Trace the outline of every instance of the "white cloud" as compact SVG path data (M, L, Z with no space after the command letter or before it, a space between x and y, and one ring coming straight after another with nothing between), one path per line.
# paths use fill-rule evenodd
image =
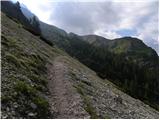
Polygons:
M113 39L123 37L121 36L115 32L111 31L109 31L101 30L101 29L96 31L95 30L94 34L105 37L105 38L109 39Z
M115 2L113 5L117 12L118 15L119 13L119 21L117 25L116 24L116 28L121 29L134 29L132 28L136 29L137 25L141 24L141 22L145 22L143 20L143 18L148 17L150 17L148 16L154 12L152 11L156 8L152 8L154 7L154 4L151 2L143 2L145 1L141 2Z
M158 54L159 50L158 48L159 44L159 41L158 36L159 38L158 33L159 33L158 28L158 16L152 16L147 22L143 23L141 27L137 29L138 31L136 32L138 32L136 37L140 38L141 39L149 46L153 48L157 51Z
M149 38L154 39L158 42L158 20L157 16L154 16L148 20L148 22L142 24L142 27L138 29L138 37L145 40L146 39L149 37Z
M42 0L37 0L39 1L35 0L17 0L21 3L22 3L27 6L28 9L33 13L42 21L47 23L52 24L52 23L49 18L50 18L51 12L52 14L54 9L51 8L53 8L53 4L54 3L50 4L50 0L44 0L46 1Z
M119 34L115 31L120 31L125 29L133 31L138 31L132 35L142 39L144 42L156 49L153 44L148 44L152 42L151 41L157 45L158 43L158 0L98 0L67 0L63 1L55 0L19 0L25 4L29 9L39 17L39 19L50 24L52 24L65 30L68 32L73 32L81 35L90 34L95 34L103 36L109 38L123 37L123 34Z

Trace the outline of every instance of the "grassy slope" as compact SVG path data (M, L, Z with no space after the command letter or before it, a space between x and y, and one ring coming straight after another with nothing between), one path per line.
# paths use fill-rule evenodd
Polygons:
M2 13L2 33L1 38L2 42L2 116L5 118L9 118L13 117L20 118L23 116L25 118L49 118L51 114L49 110L48 102L46 98L48 97L49 92L47 88L46 69L46 64L52 61L55 57L59 55L63 55L64 53L56 48L54 48L45 43L36 36L33 35L24 29L23 29L22 25L13 21L7 17Z
M46 65L50 63L58 56L67 56L61 59L64 60L69 69L68 75L74 84L74 86L83 99L84 103L84 107L86 111L90 114L91 118L153 118L157 118L158 114L157 112L148 106L130 97L117 89L109 83L104 82L96 76L96 73L92 71L74 59L71 58L57 48L56 47L52 47L47 44L34 35L24 29L21 24L15 22L10 19L3 14L2 15L2 78L2 118L55 118L54 113L51 112L49 107L48 100L49 92L47 88L47 70ZM122 103L119 103L119 100L115 101L117 95L122 97ZM134 112L134 115L133 115L127 111ZM118 103L121 106L117 106Z

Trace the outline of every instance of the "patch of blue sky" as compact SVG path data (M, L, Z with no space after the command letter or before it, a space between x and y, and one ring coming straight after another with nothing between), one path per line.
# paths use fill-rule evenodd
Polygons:
M137 30L135 29L123 29L116 31L116 33L122 36L133 36L137 35Z

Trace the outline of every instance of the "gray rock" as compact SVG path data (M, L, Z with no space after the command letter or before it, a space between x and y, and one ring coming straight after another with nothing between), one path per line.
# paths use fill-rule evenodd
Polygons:
M38 108L37 107L37 105L33 103L31 103L30 106L34 109Z
M31 112L27 114L29 115L28 116L32 117L37 115Z
M13 103L13 107L16 108L18 108L18 104L17 103Z
M7 113L6 115L4 115L3 114L2 119L7 119L8 117Z

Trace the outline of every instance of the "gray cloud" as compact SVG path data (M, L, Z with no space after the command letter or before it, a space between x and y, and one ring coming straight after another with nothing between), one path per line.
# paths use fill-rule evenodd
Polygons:
M112 8L111 2L102 2L98 3L92 2L81 2L77 3L73 2L69 2L65 3L58 3L56 4L54 10L57 11L53 13L50 17L50 19L54 20L53 24L55 24L62 28L66 29L69 32L73 31L79 34L89 34L96 32L94 31L104 26L105 28L105 26L119 21L118 16L116 13L117 12L113 9Z
M158 30L157 26L158 22L158 19L154 19L158 17L158 3L157 1L151 2L145 2L141 1L143 2L60 2L54 3L54 12L50 15L50 20L53 20L52 23L57 26L64 29L68 32L74 32L81 35L88 34L96 34L101 35L107 38L123 37L123 34L119 34L115 31L122 31L126 29L137 31L137 33L130 33L131 36L133 36L137 37L141 39L146 43L157 50L155 47L155 44L157 47L158 43ZM151 43L150 41L154 42L154 46L153 44L148 44Z
M108 0L86 0L89 2L85 2L85 0L78 0L82 2L78 2L77 0L65 0L65 2L59 2L59 0L49 1L51 0L42 1L44 0L34 0L34 5L31 4L31 2L24 0L20 0L27 4L27 7L37 15L42 21L52 24L69 32L73 32L81 35L88 34L95 34L103 36L110 39L120 37L127 35L137 37L141 39L150 46L157 50L158 41L158 0L122 0ZM128 31L126 35L126 30Z

